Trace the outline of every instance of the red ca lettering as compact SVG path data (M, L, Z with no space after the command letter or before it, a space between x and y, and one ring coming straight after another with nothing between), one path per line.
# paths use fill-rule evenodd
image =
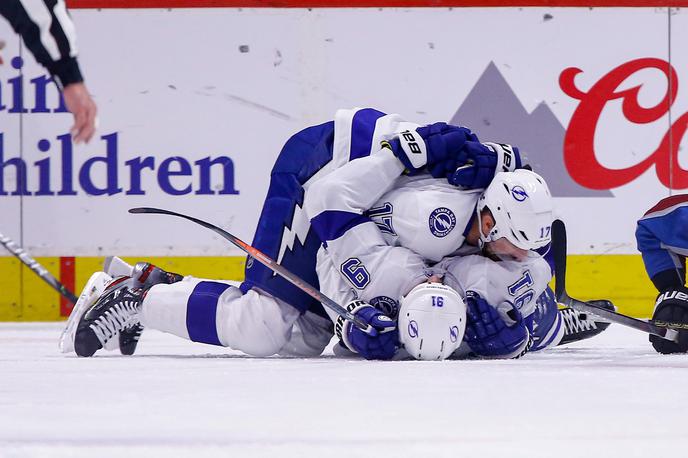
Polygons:
M642 58L622 64L604 76L586 93L577 88L574 81L576 75L583 71L578 68L567 68L560 74L559 81L560 86L567 95L580 101L571 119L564 140L564 163L572 178L581 185L593 189L609 189L624 185L633 180L655 163L658 178L663 185L675 189L688 188L688 171L680 169L677 158L679 144L688 127L688 112L676 120L653 153L639 164L623 169L612 169L605 167L597 161L594 146L595 131L602 111L608 102L617 99L622 99L622 110L625 117L632 123L643 124L654 122L667 113L675 97L678 86L678 79L674 68L666 61L654 58ZM638 93L642 86L636 86L619 92L618 88L628 77L643 69L656 69L662 72L669 83L666 95L657 105L647 108L641 106L638 102Z

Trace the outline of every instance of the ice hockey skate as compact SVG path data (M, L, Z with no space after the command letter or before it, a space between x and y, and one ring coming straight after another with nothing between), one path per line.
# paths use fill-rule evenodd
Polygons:
M112 280L112 276L105 272L95 272L89 279L79 297L71 312L66 325L60 336L59 343L59 348L62 353L69 353L74 351L74 341L78 324L80 319L84 314L98 299L104 292L107 286ZM115 349L110 347L107 349Z
M136 279L132 277L120 276L111 281L96 302L87 310L79 320L74 339L74 349L77 355L86 357L91 356L98 350L102 348L122 331L137 324L140 307L145 291Z
M173 283L181 280L183 276L169 272L149 263L141 262L132 267L115 257L116 263L109 257L104 268L109 272L96 272L89 280L72 312L60 339L60 350L65 353L75 351L81 356L89 356L102 347L110 351L119 348L122 354L129 355L134 353L143 328L135 317L135 310L128 306L124 312L124 304L116 305L120 299L130 301L141 299L148 289L158 283ZM82 325L84 321L89 321L88 329L99 329L95 333L99 346L87 337L91 336ZM115 300L123 289L127 291L127 295ZM76 340L81 340L79 352L76 349ZM109 273L126 275L119 275L114 279ZM81 339L77 338L81 331ZM118 268L111 268L114 264ZM97 325L92 320L97 320ZM104 315L100 316L101 311Z
M599 334L608 328L610 323L601 319L588 314L579 312L569 307L559 309L559 313L562 317L565 329L564 335L559 345L575 342L591 338ZM615 312L617 308L608 300L592 300L587 302Z
M132 267L131 277L136 278L146 292L150 287L160 283L169 284L182 280L183 276L179 274L168 272L150 263L141 262ZM123 329L119 333L118 339L120 352L124 355L133 355L144 328L141 323L136 323ZM120 258L113 258L117 260Z

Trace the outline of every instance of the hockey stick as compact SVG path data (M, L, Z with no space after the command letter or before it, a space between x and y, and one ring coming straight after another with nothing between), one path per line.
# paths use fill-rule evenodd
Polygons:
M349 312L340 305L297 276L257 249L249 245L228 232L214 225L196 218L182 214L162 209L147 207L131 208L128 213L139 214L159 214L175 216L189 220L209 229L215 232L245 252L254 259L262 264L272 271L278 274L297 287L339 315L351 321L360 329L372 336L377 335L377 330L356 316Z
M30 256L10 238L0 233L0 242L3 246L47 283L73 304L75 304L78 299L70 290L61 283L46 269L43 266Z
M661 322L644 321L625 315L570 297L565 288L565 283L567 248L566 228L562 220L555 220L552 225L552 246L555 268L555 295L558 302L575 310L595 315L611 322L620 324L650 334L658 336L669 341L678 342L678 330L686 326L679 323L669 323Z

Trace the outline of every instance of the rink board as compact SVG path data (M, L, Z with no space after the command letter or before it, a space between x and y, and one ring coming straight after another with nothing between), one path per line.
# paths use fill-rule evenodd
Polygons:
M629 313L647 316L654 294L643 274L633 238L636 220L659 199L688 189L685 130L688 101L688 16L685 9L668 9L665 4L643 2L640 8L477 7L453 8L411 3L405 7L367 8L302 8L235 8L221 1L204 3L218 8L172 8L184 2L152 8L77 9L72 12L80 38L80 60L100 111L99 137L87 146L72 145L66 135L72 118L61 106L55 88L45 84L45 73L21 47L5 22L0 21L0 36L8 37L0 73L0 125L2 161L17 159L27 166L27 190L21 191L16 166L2 163L4 194L0 193L0 232L10 236L55 272L63 270L64 259L75 258L73 288L79 289L100 257L115 254L140 259L173 257L190 273L200 265L212 265L205 276L221 277L226 258L242 254L216 235L190 223L166 217L127 214L132 206L160 206L211 221L245 240L251 240L267 188L270 170L282 145L296 130L328 120L341 107L372 106L422 124L441 120L471 126L482 139L511 142L521 147L531 164L549 180L559 215L568 224L571 259L571 292L584 298L608 297ZM51 291L11 257L0 257L1 320L58 320L65 310ZM241 268L226 274L240 280ZM131 7L136 3L111 3Z
M592 256L575 255L568 259L567 288L572 296L582 299L611 299L622 313L645 318L651 314L653 301L656 294L643 269L640 256L622 255ZM70 309L53 289L42 281L39 277L14 258L0 257L0 290L4 293L0 298L0 321L48 321L65 319ZM202 278L236 280L243 280L245 257L168 257L164 258L149 258L150 261L168 270ZM73 289L77 295L93 272L101 269L103 258L89 257L79 257L74 260L73 274L61 267L65 260L49 257L36 259L66 285ZM141 258L124 258L132 264ZM67 282L60 274L66 275Z

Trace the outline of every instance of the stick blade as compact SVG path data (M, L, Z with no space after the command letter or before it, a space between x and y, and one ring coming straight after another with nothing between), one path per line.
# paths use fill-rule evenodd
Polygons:
M137 214L156 213L167 213L166 211L161 209L150 207L134 207L136 208L131 208L127 211L132 214Z
M567 251L567 244L566 229L563 221L557 219L553 221L552 228L552 249L554 261L555 279L555 295L557 300L560 301L566 295L565 282L566 269Z
M144 213L154 215L166 215L179 216L188 219L193 220L194 218L171 211L160 208L150 207L135 207L129 209L129 213L138 214L142 214Z

